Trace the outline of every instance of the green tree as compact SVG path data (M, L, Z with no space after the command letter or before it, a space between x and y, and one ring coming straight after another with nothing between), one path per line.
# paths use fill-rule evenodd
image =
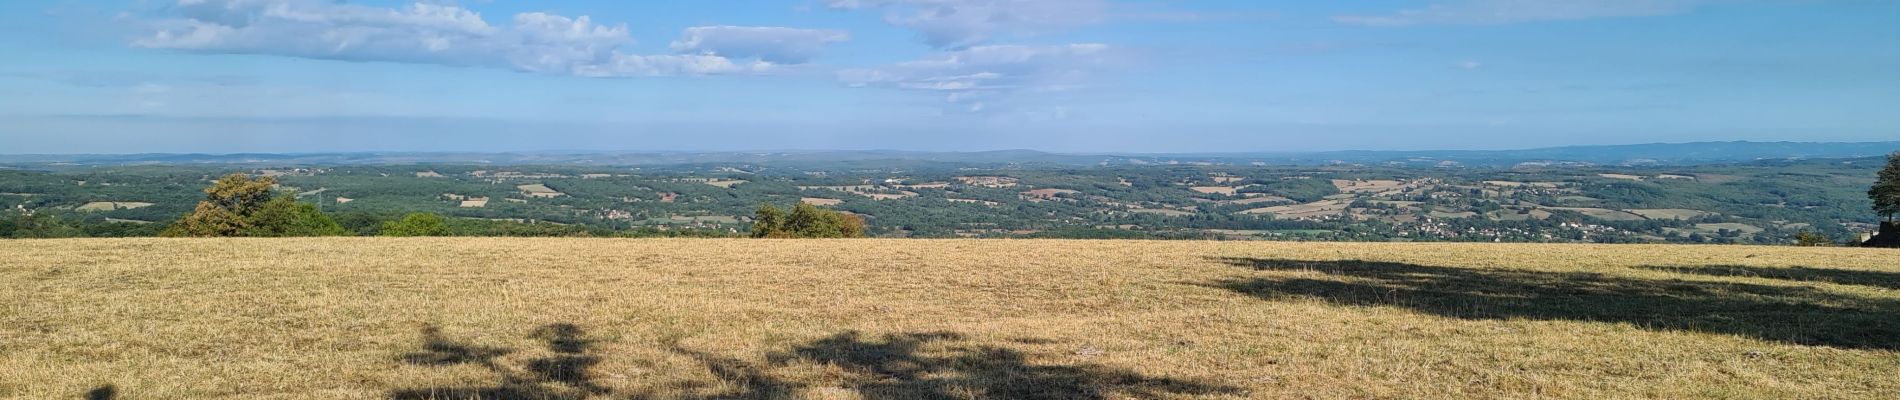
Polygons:
M319 211L314 204L299 203L288 197L278 197L264 203L251 217L243 236L260 237L299 237L322 236L343 236L349 234L339 223Z
M0 238L62 238L81 237L85 236L84 232L80 229L55 216L38 214L19 214L18 216L0 223Z
M786 232L785 227L787 216L783 211L769 204L763 204L757 209L751 231L752 238L781 238L790 237L790 234Z
M204 190L206 198L198 203L193 212L183 217L173 226L164 232L164 236L215 237L241 236L250 229L249 217L271 199L271 187L277 183L274 177L252 178L242 173L234 173L221 178Z
M399 220L386 222L379 233L383 236L404 237L448 236L450 232L445 220L441 216L431 213L411 213Z
M761 206L757 214L752 231L754 237L767 238L855 238L864 236L865 224L861 218L841 212L825 210L807 203L801 203L793 207L792 213L786 214L775 207L768 205Z
M1900 152L1896 152L1888 156L1886 165L1878 174L1877 180L1867 194L1873 202L1874 211L1886 218L1888 222L1894 222L1896 214L1900 214Z
M207 196L197 204L193 211L162 232L162 236L181 237L235 237L239 236L272 237L342 235L346 233L335 221L325 216L312 205L296 203L293 198L275 198L272 190L277 181L272 177L253 178L240 173L224 176L203 191Z
M1831 240L1825 236L1820 234L1808 231L1801 231L1794 236L1797 246L1806 247L1816 247L1827 246L1832 244Z

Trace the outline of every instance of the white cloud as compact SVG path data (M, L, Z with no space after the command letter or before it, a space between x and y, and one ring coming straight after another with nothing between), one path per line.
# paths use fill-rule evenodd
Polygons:
M1469 70L1475 70L1479 69L1483 67L1483 63L1478 61L1464 61L1457 64L1457 67L1462 69Z
M1112 48L1101 44L1071 44L1048 46L997 45L971 47L961 50L942 52L926 58L877 68L851 69L838 72L840 81L852 87L876 87L935 93L964 110L975 112L996 108L989 103L1008 100L1014 94L1026 92L1059 92L1082 87L1089 76L1115 64L1119 54Z
M785 64L803 64L821 52L826 45L847 40L851 37L847 32L836 30L807 29L776 27L704 26L687 28L680 38L670 45L673 50L683 53L712 55L737 58L756 58L767 62Z
M1497 25L1529 22L1660 16L1689 12L1698 7L1723 0L1464 0L1451 3L1435 4L1425 8L1399 11L1395 13L1376 15L1347 15L1333 17L1337 23L1372 26L1401 26L1439 24L1482 25Z
M627 54L620 50L635 43L626 25L605 25L586 16L572 17L535 12L517 14L505 25L491 24L478 13L455 5L416 2L403 7L377 7L322 0L179 0L166 10L166 17L148 21L150 33L131 42L136 47L212 53L264 54L319 59L416 63L504 68L541 73L612 77L754 73L770 70L774 61L817 51L810 47L773 53L763 43L746 52L708 48L700 54L658 55Z
M915 30L926 43L937 48L956 49L985 43L998 35L1024 35L1063 30L1104 21L1110 16L1106 0L827 0L827 6L836 9L885 9L887 22Z

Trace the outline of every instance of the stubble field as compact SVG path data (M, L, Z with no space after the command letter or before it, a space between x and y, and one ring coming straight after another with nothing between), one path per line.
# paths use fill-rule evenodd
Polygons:
M974 240L332 239L176 239L0 241L0 398L187 398L616 399L1205 398L1887 398L1900 391L1900 251L1780 247Z

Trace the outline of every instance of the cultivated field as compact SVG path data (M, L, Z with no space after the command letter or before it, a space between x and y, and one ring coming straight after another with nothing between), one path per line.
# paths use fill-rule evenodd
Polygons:
M0 241L0 398L303 398L498 399L925 398L1892 398L1900 382L1900 251L1780 247L955 240L702 240L341 238L280 240L86 240Z
M75 208L79 211L110 211L124 209L135 209L153 206L153 203L139 202L90 202Z

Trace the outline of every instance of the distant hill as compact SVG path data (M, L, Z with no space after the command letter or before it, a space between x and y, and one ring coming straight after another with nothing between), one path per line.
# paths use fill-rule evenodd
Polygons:
M491 153L446 152L249 153L223 154L128 154L0 155L0 165L187 165L200 164L325 165L458 164L628 166L710 164L777 164L839 162L927 162L982 164L1104 165L1207 164L1260 165L1388 164L1459 166L1510 166L1528 163L1562 165L1678 165L1714 164L1783 159L1850 158L1877 156L1900 150L1900 141L1847 143L1734 141L1718 142L1553 147L1518 150L1460 150L1193 153L1152 154L1068 154L1026 150L1006 150L975 152L930 152L882 150L834 150L730 152L627 152L559 151Z
M1776 159L1851 158L1884 155L1900 149L1900 142L1819 143L1814 142L1734 142L1669 143L1622 145L1576 146L1520 150L1475 151L1352 151L1313 153L1305 157L1295 156L1294 160L1312 162L1336 160L1359 163L1436 160L1482 165L1516 164L1528 162L1563 162L1611 165L1682 165L1737 162Z

